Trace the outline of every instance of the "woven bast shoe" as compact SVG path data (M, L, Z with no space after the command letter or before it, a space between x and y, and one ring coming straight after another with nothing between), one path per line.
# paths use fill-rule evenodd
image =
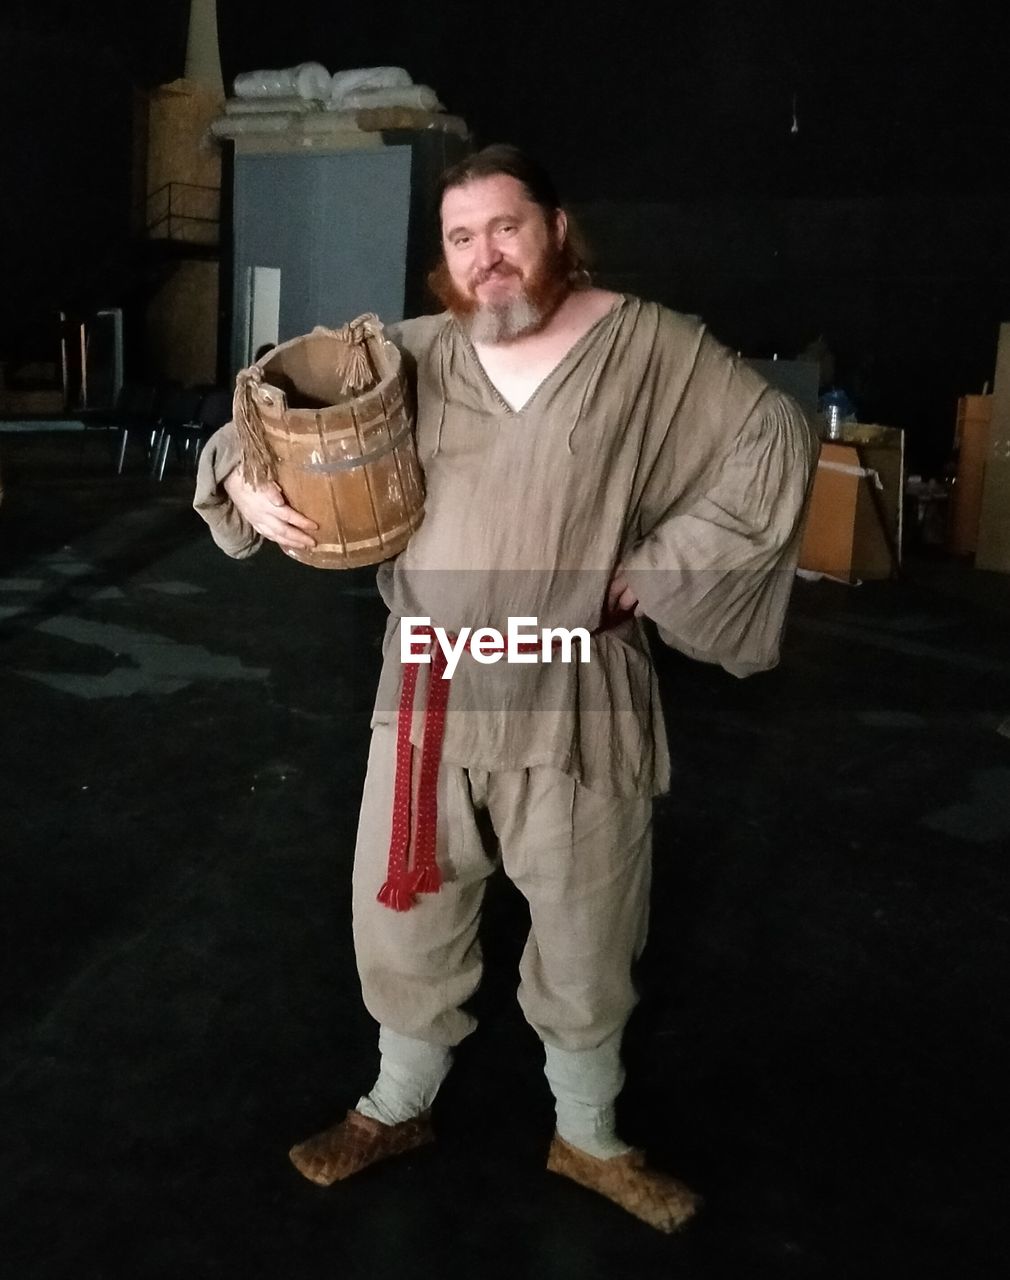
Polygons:
M605 1197L650 1226L665 1233L672 1233L684 1226L702 1205L701 1197L675 1178L646 1166L642 1151L634 1150L622 1155L605 1159L595 1157L573 1146L555 1133L548 1156L547 1169Z
M296 1168L305 1178L321 1186L329 1186L385 1159L411 1151L434 1140L429 1111L396 1125L386 1125L351 1109L343 1120L326 1130L292 1147L288 1155Z

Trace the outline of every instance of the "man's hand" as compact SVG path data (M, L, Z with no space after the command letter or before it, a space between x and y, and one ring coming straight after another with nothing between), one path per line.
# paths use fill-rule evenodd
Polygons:
M638 598L629 586L623 575L622 567L618 566L609 585L607 595L607 612L612 615L619 614L639 614L638 603Z
M307 531L316 530L318 525L288 505L280 488L274 482L268 482L259 489L247 483L242 476L241 467L237 467L223 480L223 486L229 497L244 518L259 534L285 548L306 549L315 546L315 541Z

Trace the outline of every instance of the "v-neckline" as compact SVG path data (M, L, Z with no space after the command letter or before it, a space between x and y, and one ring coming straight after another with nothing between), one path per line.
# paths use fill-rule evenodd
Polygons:
M485 385L500 407L510 416L517 417L527 411L543 390L576 353L580 351L602 327L605 321L612 319L626 304L627 296L621 293L614 304L591 324L574 342L519 407L514 407L504 396L491 378L470 338L461 325L456 326L468 353L478 369Z

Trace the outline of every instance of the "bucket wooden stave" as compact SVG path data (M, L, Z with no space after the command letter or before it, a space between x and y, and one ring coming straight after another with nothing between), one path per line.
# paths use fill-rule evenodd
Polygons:
M384 337L379 320L364 315L338 331L318 327L311 333L279 345L238 377L235 398L235 419L243 445L243 469L252 483L275 479L291 506L317 523L315 549L287 551L298 562L330 570L376 564L399 553L423 518L423 479L416 452L413 417L400 351Z

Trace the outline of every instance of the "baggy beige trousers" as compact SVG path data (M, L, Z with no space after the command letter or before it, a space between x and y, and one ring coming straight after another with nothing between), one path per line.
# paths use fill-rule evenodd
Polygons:
M441 763L438 779L437 859L445 881L437 894L420 895L411 911L396 912L375 901L386 874L392 820L396 740L395 725L374 728L359 822L353 877L353 916L355 949L365 1006L380 1025L412 1038L450 1047L474 1029L476 1019L461 1007L479 986L483 966L478 929L485 882L497 865L498 851L488 848L478 815L486 809L506 873L530 904L531 929L520 963L519 1001L525 1017L546 1044L570 1051L596 1048L623 1028L637 1000L630 969L645 944L651 871L651 798L618 798L591 792L562 772L547 766L493 773Z

